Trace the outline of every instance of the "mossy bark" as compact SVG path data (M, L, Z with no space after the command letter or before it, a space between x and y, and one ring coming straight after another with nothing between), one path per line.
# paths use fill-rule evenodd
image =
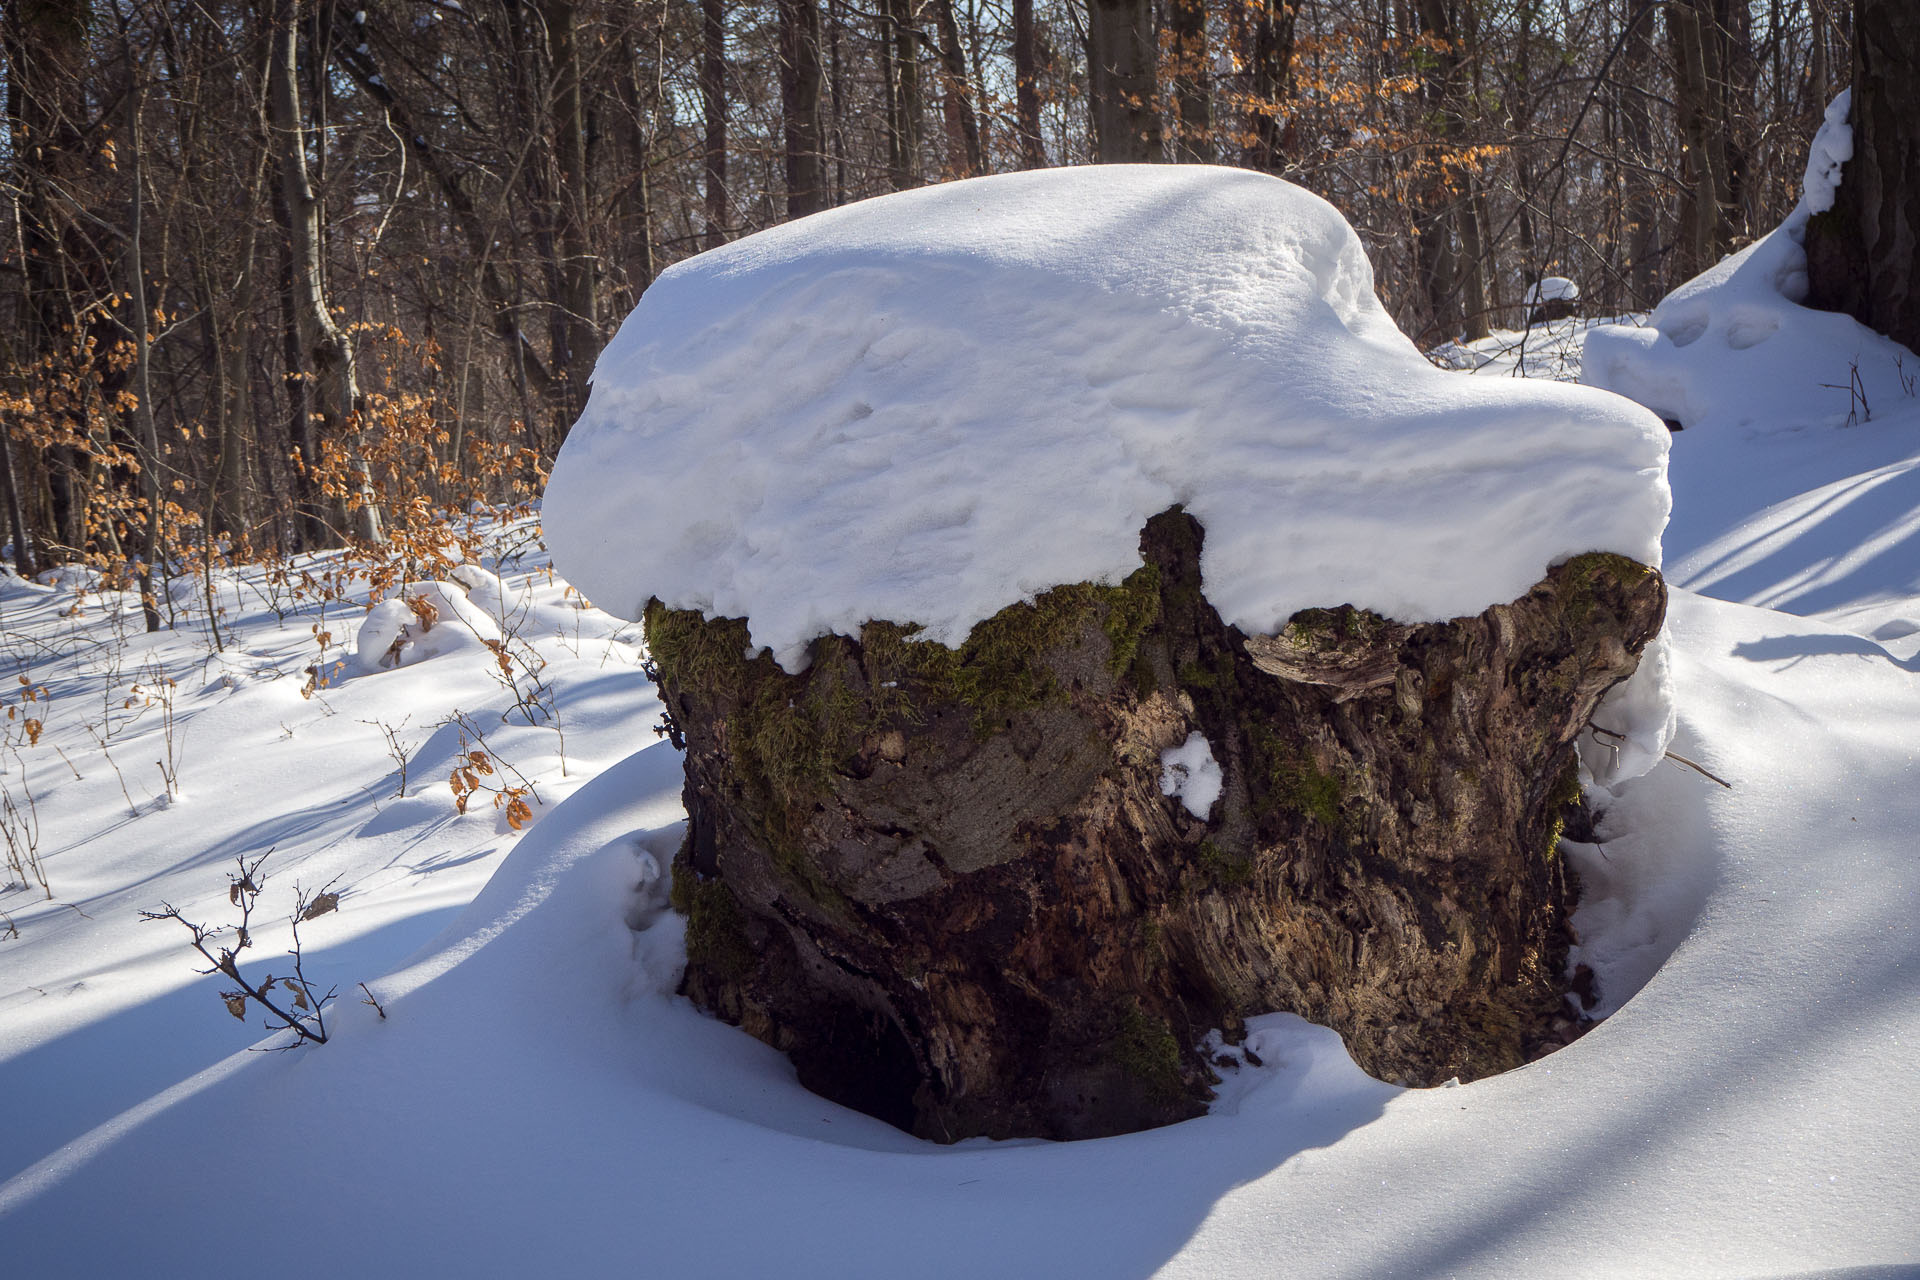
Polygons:
M1360 1065L1381 1078L1422 1085L1484 1076L1525 1062L1576 1034L1563 998L1569 875L1556 850L1578 736L1604 691L1628 675L1662 620L1666 591L1657 573L1615 555L1587 555L1555 568L1525 598L1452 623L1404 626L1352 608L1304 611L1278 636L1247 636L1223 624L1200 590L1200 525L1176 509L1148 522L1141 570L1119 587L1066 586L984 621L958 651L912 639L910 627L872 622L858 638L823 637L800 677L748 652L745 624L652 607L646 629L671 717L685 744L690 835L676 866L676 902L690 914L687 995L791 1056L808 1087L929 1138L1105 1135L1175 1121L1203 1110L1213 1080L1197 1046L1207 1030L1287 1009L1340 1031ZM1204 732L1226 782L1205 820L1161 792L1161 752Z

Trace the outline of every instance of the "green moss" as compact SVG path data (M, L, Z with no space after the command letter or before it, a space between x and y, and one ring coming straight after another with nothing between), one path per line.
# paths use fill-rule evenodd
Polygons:
M1561 588L1566 594L1569 620L1577 626L1588 622L1595 604L1595 596L1603 582L1611 582L1622 588L1630 588L1644 580L1653 570L1626 556L1605 552L1589 552L1573 558L1564 565Z
M1225 852L1212 840L1203 840L1199 848L1198 857L1199 865L1210 881L1216 885L1229 888L1243 886L1252 879L1253 867L1250 860L1235 857Z
M682 868L676 867L673 891L685 901L688 920L686 941L689 963L697 965L724 981L734 982L742 980L752 971L756 953L746 934L745 916L730 889L720 880L703 880L689 870L682 876Z
M1166 960L1163 938L1163 926L1158 919L1149 918L1142 923L1141 941L1142 953L1146 961L1147 971L1152 972L1164 967Z
M1343 821L1342 801L1345 789L1338 777L1321 769L1310 753L1286 744L1271 733L1261 733L1258 737L1258 746L1266 762L1267 795L1259 807L1263 813L1282 808L1311 818L1330 831L1340 831Z
M1234 689L1236 677L1233 655L1223 650L1214 655L1211 667L1197 662L1183 663L1176 674L1179 682L1184 689L1213 691Z
M1114 589L1099 588L1106 611L1102 623L1111 644L1110 669L1117 676L1134 666L1142 637L1161 617L1161 574L1154 565L1143 565Z
M672 908L681 915L689 915L691 911L694 887L697 882L696 875L684 861L677 858L670 868L669 902Z
M1117 1028L1106 1049L1107 1059L1125 1075L1143 1085L1150 1095L1165 1101L1177 1100L1184 1092L1179 1043L1170 1026L1164 1021L1146 1014L1135 1001L1129 1000L1119 1011Z
M663 681L680 687L719 693L736 693L744 682L749 667L745 656L751 643L745 619L729 618L707 620L698 611L669 609L655 600L649 602L643 616L644 633L650 657L657 666Z
M1582 798L1577 759L1570 759L1556 781L1548 799L1549 826L1543 849L1543 856L1549 863L1558 857L1560 842L1564 831L1566 811Z
M1306 643L1317 649L1340 647L1346 643L1371 641L1390 625L1386 619L1375 613L1348 605L1330 609L1312 608L1299 611L1288 622L1286 630L1296 642Z
M1142 566L1117 587L1082 583L1053 588L1030 603L1015 603L977 624L958 650L918 638L920 626L871 621L862 629L861 642L877 697L904 707L956 702L973 708L975 733L986 737L1018 713L1043 705L1061 694L1057 680L1043 661L1045 655L1077 642L1089 624L1097 621L1109 640L1109 671L1142 682L1138 667L1140 639L1160 617L1160 573L1152 566ZM1150 665L1143 680L1153 682Z
M1079 641L1097 624L1108 638L1112 673L1152 680L1152 666L1141 658L1140 639L1160 617L1159 572L1144 566L1118 586L1075 584L1048 591L1031 603L1016 603L977 625L959 649L919 639L919 626L870 621L862 630L858 648L840 636L816 640L809 674L790 677L765 654L750 658L747 623L649 603L644 619L649 650L663 683L707 704L756 831L783 877L823 907L851 909L841 892L822 880L806 849L803 832L819 804L831 797L835 771L846 771L877 734L945 703L971 708L975 734L985 738L1023 711L1065 696L1045 657Z

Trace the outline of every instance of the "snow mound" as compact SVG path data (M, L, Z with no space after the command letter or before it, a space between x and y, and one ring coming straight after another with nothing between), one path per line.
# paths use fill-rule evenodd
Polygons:
M1301 608L1349 603L1406 621L1445 620L1519 597L1555 562L1591 550L1614 551L1657 566L1668 505L1665 430L1644 410L1575 387L1457 377L1430 366L1384 312L1356 234L1324 200L1267 175L1198 166L1103 166L994 176L877 198L771 229L673 267L656 282L600 358L589 404L556 462L542 517L557 569L604 609L636 617L647 601L749 620L751 640L797 671L813 638L879 619L923 624L926 639L956 645L978 621L1060 583L1121 580L1138 565L1138 535L1148 517L1180 503L1205 526L1205 593L1227 622L1270 634Z
M1628 396L1683 427L1736 428L1762 423L1772 426L1842 425L1913 398L1904 381L1920 375L1920 358L1848 316L1800 306L1809 291L1804 239L1809 218L1831 209L1842 166L1853 155L1846 91L1827 108L1824 122L1811 146L1801 201L1777 229L1674 290L1655 308L1644 327L1608 326L1587 333L1581 381Z
M492 617L470 601L460 583L425 581L409 585L401 594L373 605L356 634L356 651L360 673L367 674L461 651L487 651L489 641L499 642L502 633Z

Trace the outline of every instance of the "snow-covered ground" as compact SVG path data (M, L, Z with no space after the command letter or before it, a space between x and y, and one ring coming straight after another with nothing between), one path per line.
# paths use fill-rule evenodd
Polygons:
M0 897L19 934L0 944L0 1254L7 1276L187 1276L245 1267L287 1275L1025 1276L1656 1276L1920 1275L1920 660L1920 400L1894 396L1853 427L1806 419L1704 427L1674 436L1666 552L1679 752L1732 784L1726 789L1672 762L1602 794L1601 844L1569 847L1584 880L1580 957L1599 973L1604 1022L1565 1051L1466 1087L1403 1091L1360 1075L1331 1034L1281 1014L1260 1021L1210 1116L1153 1132L1083 1143L926 1144L802 1091L783 1057L671 996L683 943L658 873L680 840L679 769L626 624L582 606L533 554L468 578L542 660L551 693L526 716L483 643L429 644L383 669L397 614L351 658L358 608L276 615L242 575L218 654L200 622L149 638L125 599L0 581L10 735L0 780L34 799L50 904L33 887ZM219 979L195 977L184 929L138 918L164 901L209 924L232 918L225 868L271 847L262 915L331 882L341 906L301 927L310 972L341 989L325 1046L272 1054L221 1005ZM483 794L457 815L447 776L465 751L457 709L495 757L535 786L534 822L517 834ZM349 665L304 698L318 625ZM249 972L283 971L286 929L258 928ZM171 732L155 695L159 673L174 679ZM404 797L383 724L410 756ZM180 794L169 800L157 761L173 760Z

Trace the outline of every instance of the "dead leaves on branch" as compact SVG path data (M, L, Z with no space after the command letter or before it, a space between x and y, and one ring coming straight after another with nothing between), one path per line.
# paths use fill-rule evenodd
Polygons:
M452 722L459 726L461 750L449 774L449 783L458 813L465 814L476 795L491 794L494 809L502 813L510 829L516 833L523 831L533 820L534 814L529 801L539 802L533 782L494 751L477 726L463 712L456 712ZM508 773L515 781L504 780Z

